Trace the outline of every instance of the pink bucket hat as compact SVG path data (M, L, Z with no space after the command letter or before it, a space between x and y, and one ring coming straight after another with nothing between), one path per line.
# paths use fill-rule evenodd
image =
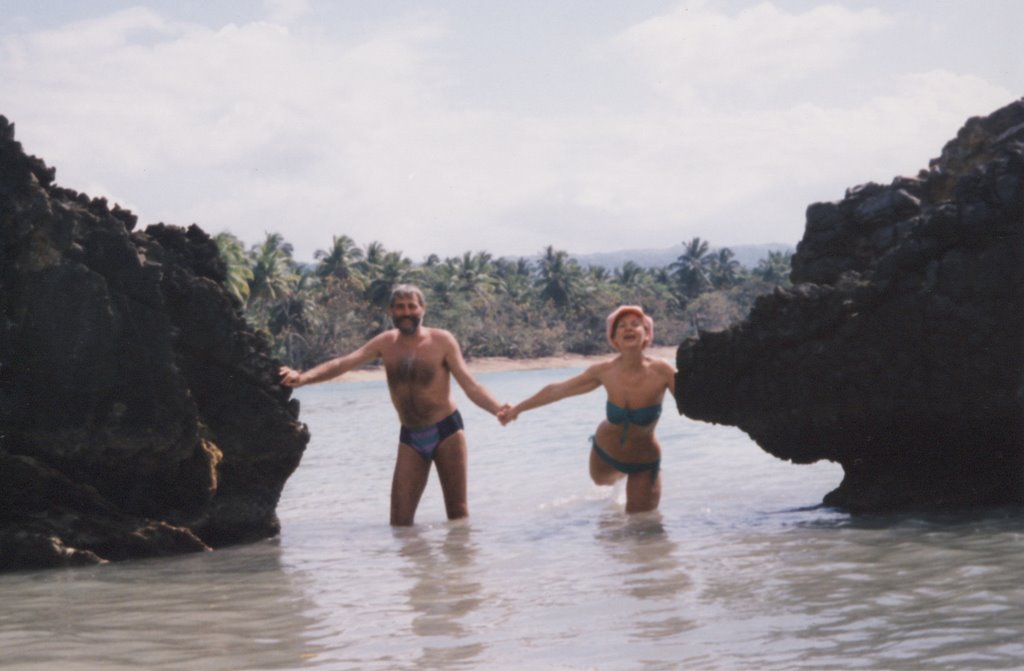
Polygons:
M626 314L636 314L642 318L646 332L644 343L645 347L651 344L653 337L653 322L652 318L645 314L643 310L640 306L632 305L624 305L617 308L607 317L606 324L606 335L609 343L613 349L617 349L613 342L613 335L616 323L620 318Z

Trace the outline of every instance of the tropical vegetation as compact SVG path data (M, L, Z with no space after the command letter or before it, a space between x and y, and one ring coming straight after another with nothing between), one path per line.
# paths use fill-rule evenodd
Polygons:
M757 296L788 284L791 253L773 252L751 270L739 264L729 248L713 249L708 241L696 237L685 244L683 253L665 268L644 268L630 260L613 269L581 265L565 251L549 246L535 258L497 258L485 250L442 259L433 253L419 264L375 241L362 248L346 235L336 236L306 264L295 261L292 246L278 233L268 233L263 240L249 247L229 232L215 238L227 269L225 285L253 327L267 336L276 356L299 369L351 350L388 327L386 307L393 286L410 281L423 289L428 308L426 323L451 330L459 339L467 358L490 356L526 358L568 353L592 354L608 351L604 333L604 317L619 304L638 304L656 320L655 345L676 345L699 330L719 330L745 317Z

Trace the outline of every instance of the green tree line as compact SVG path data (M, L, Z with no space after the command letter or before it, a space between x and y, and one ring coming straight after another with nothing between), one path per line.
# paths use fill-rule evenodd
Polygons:
M426 324L449 329L459 338L467 358L487 356L527 358L569 353L592 354L606 351L604 317L620 304L639 304L656 320L655 345L676 345L699 330L719 330L745 317L757 296L789 282L791 254L774 251L751 270L739 264L730 248L712 249L708 241L693 237L677 260L661 268L645 268L629 260L616 269L581 265L566 252L549 245L537 258L496 258L485 250L443 259L433 253L419 264L375 241L361 248L348 235L334 236L329 247L316 251L313 264L295 261L292 246L278 233L268 233L263 241L249 247L232 233L220 233L215 239L228 270L227 289L236 297L249 323L268 338L278 358L299 369L352 350L387 327L386 308L392 287L403 282L416 283L423 291L428 305Z

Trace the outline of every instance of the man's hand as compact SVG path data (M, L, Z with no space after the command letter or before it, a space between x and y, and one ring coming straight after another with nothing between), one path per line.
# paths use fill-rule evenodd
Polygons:
M303 383L301 379L302 373L286 366L282 366L279 370L280 379L280 383L284 386L293 388L301 386Z
M506 403L497 414L497 418L501 422L502 426L507 426L507 424L516 419L519 413L514 411L514 409L511 405Z

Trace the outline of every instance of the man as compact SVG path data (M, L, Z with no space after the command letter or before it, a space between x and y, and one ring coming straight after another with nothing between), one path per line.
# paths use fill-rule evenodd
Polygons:
M384 363L390 395L401 422L400 438L391 491L391 524L395 526L412 526L417 507L427 481L432 463L436 464L448 518L452 520L468 516L467 487L467 449L462 420L451 395L450 380L452 375L472 402L494 415L504 408L469 372L457 341L449 331L421 326L426 304L421 291L413 285L405 284L393 288L388 311L395 327L378 335L352 353L330 360L302 373L286 366L280 369L281 383L286 386L297 387L335 378L359 366L380 358Z

